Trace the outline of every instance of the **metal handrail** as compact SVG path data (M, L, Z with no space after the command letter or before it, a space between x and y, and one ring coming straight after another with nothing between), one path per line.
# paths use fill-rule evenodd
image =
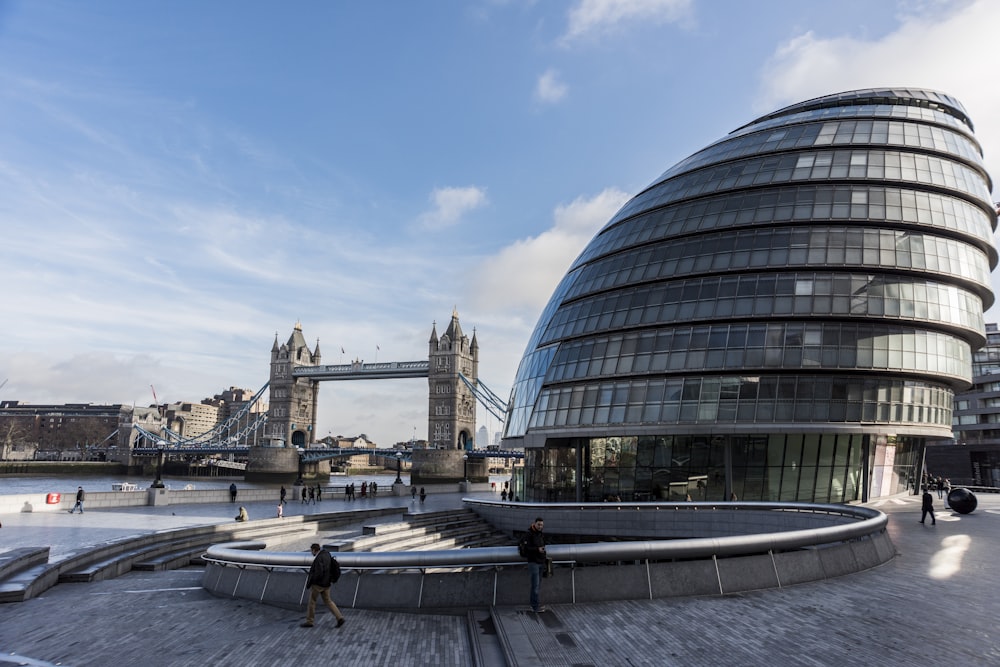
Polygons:
M694 510L738 511L742 509L808 512L843 515L857 520L846 524L788 531L719 537L605 542L582 544L554 544L546 547L547 555L556 562L573 563L685 559L758 554L855 540L884 531L889 518L880 511L867 507L818 505L803 503L679 503L666 508ZM516 547L506 546L427 551L369 552L339 552L335 555L341 567L348 569L391 569L456 568L523 564ZM210 546L204 558L223 565L293 568L308 568L313 560L311 554L280 552L248 551L237 542ZM586 505L579 505L580 510L588 509ZM560 503L565 506L576 506L569 503Z

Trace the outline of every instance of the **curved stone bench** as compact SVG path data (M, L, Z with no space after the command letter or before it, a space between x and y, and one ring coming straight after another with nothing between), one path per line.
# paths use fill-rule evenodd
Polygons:
M555 575L543 584L545 601L550 604L699 595L721 595L814 581L868 569L890 560L896 552L886 532L887 516L876 510L862 507L797 503L743 503L519 504L466 500L467 505L502 530L528 526L535 516L544 516L547 531L564 536L577 534L628 537L628 541L550 545L547 552L556 564ZM362 552L335 554L345 574L331 592L337 604L353 608L460 608L527 604L528 572L515 547L490 547L440 551ZM203 587L215 595L247 599L289 608L302 608L306 601L306 574L313 559L309 553L249 551L216 544L207 551ZM655 532L668 539L640 539Z

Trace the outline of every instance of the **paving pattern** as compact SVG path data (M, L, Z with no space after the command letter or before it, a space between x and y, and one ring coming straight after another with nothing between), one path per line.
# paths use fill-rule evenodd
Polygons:
M939 512L937 526L919 525L920 499L904 496L872 503L890 515L889 531L900 555L874 570L821 582L729 596L553 606L537 616L523 608L496 609L500 634L508 639L514 664L526 667L538 665L661 666L840 665L905 666L945 663L972 666L1000 666L1000 571L996 566L1000 537L1000 497L980 494L978 510L969 516ZM320 611L315 628L299 628L300 614L245 601L214 598L200 588L201 569L191 568L165 573L131 573L109 581L85 584L59 584L34 600L0 606L0 664L88 666L121 665L161 666L380 665L472 665L473 654L464 610L450 615L343 609L348 623L336 630L331 615ZM30 545L7 543L8 515L3 517L0 547ZM439 499L428 510L460 503L458 495ZM487 651L487 664L506 664ZM489 624L483 622L484 635L493 635Z

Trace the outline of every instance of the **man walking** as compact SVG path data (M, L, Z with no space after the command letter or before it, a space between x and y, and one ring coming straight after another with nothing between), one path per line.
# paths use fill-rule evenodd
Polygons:
M933 507L933 496L925 485L922 497L922 516L920 522L923 525L928 514L929 514L932 519L932 525L936 525L936 520Z
M72 514L75 510L79 509L80 513L84 513L84 508L83 506L85 498L85 492L80 485L76 494L76 503L73 508L68 512Z
M521 556L527 559L530 578L530 605L533 612L538 613L546 610L540 606L540 585L543 574L547 577L547 561L545 547L545 541L543 533L544 522L541 517L537 517L519 543L519 551Z
M324 602L337 619L336 627L341 627L345 622L345 618L330 597L330 587L339 577L340 572L329 552L321 548L319 544L313 543L310 548L311 552L315 557L310 570L307 584L310 589L310 598L308 603L306 620L302 623L301 627L314 627L316 599L321 596Z

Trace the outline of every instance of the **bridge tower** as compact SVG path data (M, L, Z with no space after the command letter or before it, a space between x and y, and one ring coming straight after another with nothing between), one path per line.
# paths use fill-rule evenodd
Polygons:
M293 368L320 365L321 357L318 339L314 350L310 350L303 336L301 324L297 322L287 342L279 346L277 334L271 351L268 419L266 429L266 435L271 447L305 447L314 442L319 383L309 378L293 376Z
M428 440L431 449L457 450L472 449L476 428L476 400L471 390L461 379L460 374L475 386L478 382L479 347L474 330L471 341L462 331L457 310L454 309L449 327L439 339L434 323L429 343L429 357L428 380L429 385Z

